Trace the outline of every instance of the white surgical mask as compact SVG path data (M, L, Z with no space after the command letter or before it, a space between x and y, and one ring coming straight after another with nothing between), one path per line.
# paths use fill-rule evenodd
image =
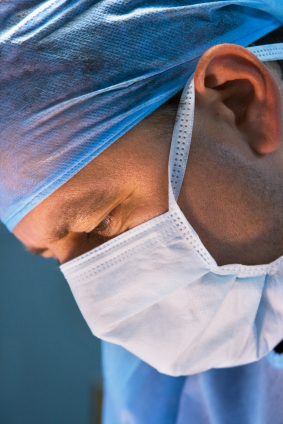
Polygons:
M194 374L213 368L235 366L255 361L266 355L283 337L283 257L267 265L247 266L238 264L218 266L197 235L178 206L177 201L185 172L191 141L194 113L194 84L192 75L184 88L173 135L169 163L169 211L120 235L99 247L61 266L78 305L93 334L102 339L122 346L161 372L174 376ZM283 43L269 46L250 48L261 60L273 60L283 58Z

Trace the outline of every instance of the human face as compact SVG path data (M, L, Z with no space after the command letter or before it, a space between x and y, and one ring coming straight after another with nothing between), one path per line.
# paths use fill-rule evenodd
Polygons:
M61 263L68 261L100 245L110 239L168 210L167 170L171 136L174 123L173 116L171 127L167 125L168 131L160 138L160 134L164 132L158 123L152 126L145 120L136 126L91 162L66 183L23 218L13 231L30 252L46 257L54 257Z
M281 209L273 216L274 209L268 210L268 204L262 207L262 197L258 197L250 208L251 191L246 190L247 182L238 173L240 168L227 166L223 163L217 167L216 155L207 156L208 148L200 139L215 140L214 151L228 151L234 162L245 163L247 169L257 169L271 181L280 180L276 190L281 195L283 151L280 144L282 133L282 118L280 108L280 90L282 83L280 73L267 71L264 65L245 49L231 45L221 45L212 48L202 56L195 74L196 100L195 128L205 127L205 134L194 131L185 179L179 200L179 205L218 264L232 263L255 264L268 262L283 254L283 244L276 241L283 235L279 232L283 226L278 214L283 215ZM22 219L13 232L31 251L46 257L56 257L62 264L98 246L114 237L168 210L167 171L170 143L174 122L174 115L169 123L160 122L156 126L145 120L136 126ZM262 210L266 210L273 223L268 229Z

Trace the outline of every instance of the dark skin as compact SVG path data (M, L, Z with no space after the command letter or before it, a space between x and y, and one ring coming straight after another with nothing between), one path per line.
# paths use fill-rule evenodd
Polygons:
M280 185L283 180L282 117L281 107L282 97L282 79L278 69L269 69L246 49L232 44L223 44L209 49L200 60L195 73L196 104L192 144L184 181L178 202L188 220L198 233L202 241L219 265L230 263L240 263L251 265L270 262L283 254L281 217L283 212L276 199L272 208L263 199L256 185L258 180L248 176L253 169L266 180L277 181L278 200L281 196ZM14 228L13 233L24 243L28 250L46 257L53 257L64 263L96 247L110 239L168 211L167 167L174 121L173 116L167 134L160 137L162 122L154 123L149 119L143 121L133 128L25 216ZM245 180L239 170L247 169ZM219 160L218 154L226 154ZM247 184L248 177L252 182Z

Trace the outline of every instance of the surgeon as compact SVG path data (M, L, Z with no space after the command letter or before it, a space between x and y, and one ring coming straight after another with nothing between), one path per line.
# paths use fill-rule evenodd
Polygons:
M0 120L0 181L1 219L32 253L57 259L86 321L94 334L104 340L103 349L105 384L104 423L178 423L283 423L283 362L282 358L283 320L283 290L282 111L283 9L281 3L272 1L196 2L54 1L0 3L1 34L0 41L2 68L0 79L2 93Z

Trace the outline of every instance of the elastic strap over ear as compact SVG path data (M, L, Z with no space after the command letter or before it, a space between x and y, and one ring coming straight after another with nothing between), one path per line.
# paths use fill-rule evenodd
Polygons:
M257 58L263 62L267 61L282 60L283 60L283 43L278 43L274 44L264 45L259 46L247 47L247 50L251 51Z
M187 160L190 148L194 117L195 96L194 87L194 73L189 79L183 91L179 106L173 133L170 152L169 165L169 207L173 206L175 201L177 201L181 188L186 169ZM275 44L257 46L246 48L250 51L262 62L266 61L281 60L283 59L283 43L277 43Z
M194 78L194 72L187 82L182 94L177 114L172 138L170 151L168 172L169 184L169 210L173 207L178 198L180 192L186 169L186 166L190 148L192 135L194 116L195 99Z

